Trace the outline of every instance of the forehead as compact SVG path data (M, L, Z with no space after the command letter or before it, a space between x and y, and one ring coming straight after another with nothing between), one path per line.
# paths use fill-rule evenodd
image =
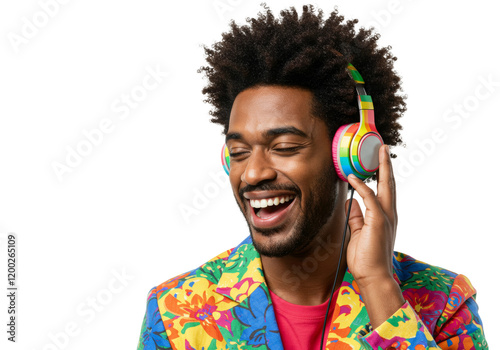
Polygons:
M312 115L312 109L313 95L310 91L303 89L291 87L273 86L262 86L244 90L236 97L231 110L228 133L241 133L244 137L257 136L265 133L267 130L287 126L292 126L299 129L312 136L317 123L322 121Z

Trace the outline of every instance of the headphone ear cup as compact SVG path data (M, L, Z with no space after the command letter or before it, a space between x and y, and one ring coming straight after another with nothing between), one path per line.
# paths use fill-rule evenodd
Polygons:
M362 135L359 142L353 142L351 146L351 156L353 161L352 164L355 170L363 175L370 176L374 174L379 169L379 158L378 154L380 148L384 143L380 135L376 132L369 132ZM354 137L355 141L356 137Z
M229 175L230 165L230 160L229 151L225 143L222 148L221 155L221 160L223 168L227 175Z
M350 158L350 146L352 139L359 127L359 123L354 123L350 124L344 125L338 128L333 139L332 146L332 155L333 161L338 177L342 180L346 182L348 181L347 178L348 175L355 172L351 165Z

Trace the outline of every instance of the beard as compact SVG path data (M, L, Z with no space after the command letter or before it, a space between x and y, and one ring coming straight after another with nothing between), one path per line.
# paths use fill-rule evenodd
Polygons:
M295 192L300 212L290 234L283 240L273 240L272 236L284 228L285 224L272 228L263 229L251 225L245 214L245 204L243 206L239 205L240 209L245 217L255 248L260 255L271 257L281 257L294 254L303 254L307 249L331 216L336 205L337 199L337 177L332 163L331 165L325 167L312 186L307 201L302 208L302 194L299 188L295 184L285 185L281 185L265 184L257 186L248 185L239 191L241 203L247 203L243 196L243 192L258 190L285 190ZM253 239L254 232L257 232L264 236L269 237L268 244L260 244Z

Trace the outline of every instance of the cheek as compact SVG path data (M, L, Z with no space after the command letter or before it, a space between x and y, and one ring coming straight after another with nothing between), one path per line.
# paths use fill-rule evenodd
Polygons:
M242 186L241 177L241 175L240 174L236 174L236 171L235 170L231 170L229 176L229 180L231 188L235 197L240 201L239 194L240 186Z
M299 186L307 186L316 182L317 177L321 175L321 172L330 161L333 168L333 163L330 158L315 156L317 155L311 155L308 159L304 159L299 161L289 161L288 163L284 162L284 163L280 165L280 169L282 169L282 173L288 178Z
M324 192L330 192L332 188L339 180L337 175L336 175L333 163L325 160L323 163L315 164L311 164L311 166L303 171L296 172L293 180L302 192L303 200L310 201L312 197L320 198L328 194Z

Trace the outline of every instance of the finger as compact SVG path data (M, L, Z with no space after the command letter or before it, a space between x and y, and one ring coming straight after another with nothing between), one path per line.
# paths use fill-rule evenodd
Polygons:
M351 210L348 223L350 228L351 235L353 235L360 231L364 225L364 220L362 211L359 204L356 199L353 198L352 201ZM347 200L345 204L346 216L349 204L349 200Z
M391 217L394 216L396 209L396 193L395 182L392 165L389 152L389 147L385 145L379 149L379 161L380 165L377 174L377 197L384 212Z
M366 208L366 215L372 217L377 216L377 212L383 211L374 192L371 188L370 188L361 180L351 173L348 177L348 180L351 185L362 198Z

